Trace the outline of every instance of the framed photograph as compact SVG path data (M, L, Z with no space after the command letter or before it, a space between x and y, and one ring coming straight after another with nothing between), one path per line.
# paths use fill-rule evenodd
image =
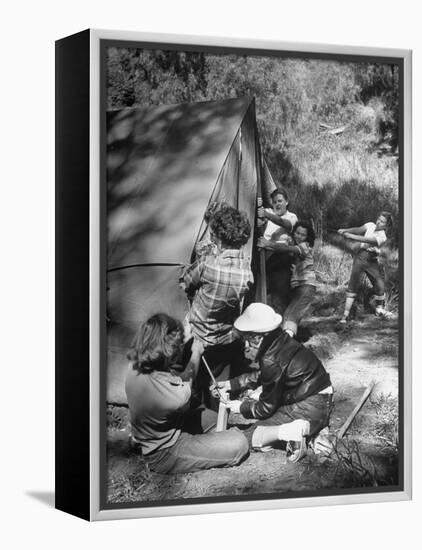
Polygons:
M98 520L411 499L411 51L88 30L56 42L56 507L85 519Z

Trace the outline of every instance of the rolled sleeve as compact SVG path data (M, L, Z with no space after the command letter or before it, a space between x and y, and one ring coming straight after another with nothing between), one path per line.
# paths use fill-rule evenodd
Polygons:
M235 392L247 389L254 389L260 385L260 371L255 371L250 373L246 373L239 376L230 380L231 392Z
M291 229L289 230L292 230L298 220L297 216L292 212L290 212L288 211L283 217L283 219L288 221L291 225Z
M305 242L298 244L296 247L298 249L299 253L299 257L302 259L304 259L307 255L309 251L309 247L307 243Z
M187 268L183 274L182 273L181 279L185 285L186 289L186 293L196 289L200 286L202 272L203 272L204 265L203 261L198 261L193 264Z
M240 408L240 412L244 418L248 419L252 419L256 417L254 416L253 412L255 402L257 401L249 400L244 400L241 405Z
M374 235L375 238L377 242L377 246L380 247L387 241L387 238L384 232L382 231L380 232L376 232Z
M242 402L240 408L240 412L244 418L251 419L255 419L262 420L266 419L270 417L274 414L278 407L274 404L270 402L261 399L257 401L249 399Z

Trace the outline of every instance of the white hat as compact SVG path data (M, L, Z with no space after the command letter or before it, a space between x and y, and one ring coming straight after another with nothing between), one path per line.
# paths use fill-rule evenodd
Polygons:
M263 333L272 331L280 325L282 320L282 316L278 314L268 305L261 303L251 303L237 319L234 323L234 327L238 330L244 332L248 332Z

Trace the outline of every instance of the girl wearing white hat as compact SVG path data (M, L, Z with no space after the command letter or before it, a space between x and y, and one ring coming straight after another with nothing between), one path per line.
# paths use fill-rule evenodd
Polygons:
M257 400L251 399L227 401L226 405L233 412L240 413L246 418L259 420L244 432L252 448L259 450L264 450L283 441L287 442L292 451L289 459L294 462L306 454L306 438L312 437L329 424L333 392L329 375L315 354L294 339L279 327L283 318L270 307L261 303L251 303L234 323L235 327L247 342L258 347L256 361L259 365L259 371L244 374L218 385L233 394L245 389L253 389L262 384L262 392Z

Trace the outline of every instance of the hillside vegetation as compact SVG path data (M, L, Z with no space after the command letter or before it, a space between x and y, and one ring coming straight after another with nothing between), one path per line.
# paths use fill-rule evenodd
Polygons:
M230 55L212 55L195 52L179 52L118 48L110 48L108 52L107 97L109 109L149 104L172 103L212 100L248 95L256 97L256 114L264 153L277 184L285 186L291 193L291 209L301 217L312 218L320 236L325 235L327 229L359 224L374 219L380 209L389 209L397 219L398 207L399 70L397 65L340 62L327 60ZM391 235L394 245L398 243L397 224Z

